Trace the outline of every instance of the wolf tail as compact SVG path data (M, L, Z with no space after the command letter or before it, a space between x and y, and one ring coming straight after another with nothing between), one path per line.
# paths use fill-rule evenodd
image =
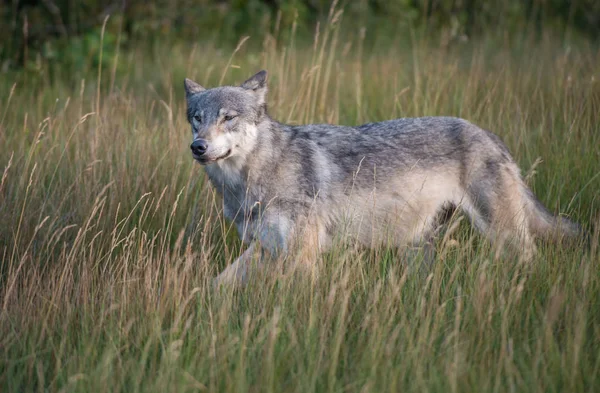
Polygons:
M585 230L577 223L565 217L554 215L540 202L529 188L524 183L522 188L524 193L525 203L530 231L535 235L549 240L560 241L564 239L575 241L587 238L589 236Z

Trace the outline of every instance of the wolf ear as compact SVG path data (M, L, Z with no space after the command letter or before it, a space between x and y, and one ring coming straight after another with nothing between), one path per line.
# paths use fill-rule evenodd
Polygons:
M184 83L184 85L186 93L186 98L188 98L194 94L201 92L205 90L206 89L197 83L187 78L185 78Z
M250 90L254 92L260 104L264 104L266 96L267 90L267 70L261 70L242 84L241 87L247 90Z

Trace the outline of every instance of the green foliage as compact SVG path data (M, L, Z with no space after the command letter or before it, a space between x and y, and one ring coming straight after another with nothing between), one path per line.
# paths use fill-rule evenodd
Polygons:
M76 36L68 40L57 40L45 42L40 53L44 60L55 65L59 66L63 73L69 73L73 76L82 78L87 71L96 69L100 66L105 69L111 69L116 59L118 53L119 45L127 45L126 35L119 37L111 31L106 31L103 36L101 28L96 28L85 33L80 36ZM41 71L39 65L30 61L26 66L31 70ZM120 38L120 44L116 44Z
M289 31L294 24L300 37L311 38L316 22L327 19L332 2L328 0L161 0L149 2L140 0L106 2L99 0L59 0L51 1L31 0L0 3L0 23L6 27L0 30L0 65L4 70L34 63L38 67L46 63L55 63L65 55L67 66L80 67L95 63L89 60L98 44L93 42L105 17L112 14L110 26L118 26L118 34L122 34L138 45L168 38L194 42L206 40L217 40L226 46L234 45L242 36L250 35L260 40L268 35ZM385 37L395 36L400 28L407 34L409 28L427 29L431 31L448 30L453 38L465 39L476 37L488 30L503 30L508 33L520 32L526 28L538 32L549 27L557 31L575 31L597 38L600 34L600 2L593 0L576 1L556 0L542 2L513 0L499 2L452 0L422 1L415 0L360 0L345 3L345 19L353 21L347 27L347 33L354 33L364 26L376 36Z

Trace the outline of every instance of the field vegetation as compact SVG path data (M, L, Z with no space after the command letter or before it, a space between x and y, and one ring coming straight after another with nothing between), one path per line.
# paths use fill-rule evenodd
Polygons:
M97 51L78 66L40 65L5 71L0 78L0 382L1 391L143 392L363 392L482 391L591 392L600 390L600 253L598 249L600 216L600 50L597 41L578 34L563 34L547 28L537 32L492 30L471 36L455 35L451 30L410 28L379 46L369 30L354 26L337 7L313 30L311 42L296 37L293 23L260 38L243 36L232 47L212 38L191 43L166 38L136 46L119 39L118 20L105 19L99 29ZM222 218L222 203L189 153L190 130L185 118L184 76L210 87L240 82L262 68L269 70L269 112L278 120L291 123L328 122L351 125L399 117L442 115L463 117L499 135L509 147L533 190L545 205L580 222L591 234L589 247L541 243L535 260L527 265L495 249L458 216L437 241L437 261L428 275L410 267L418 263L389 248L368 250L353 244L339 245L320 258L315 276L262 273L241 290L212 288L210 280L244 249L233 228ZM115 31L112 42L104 42L108 31Z

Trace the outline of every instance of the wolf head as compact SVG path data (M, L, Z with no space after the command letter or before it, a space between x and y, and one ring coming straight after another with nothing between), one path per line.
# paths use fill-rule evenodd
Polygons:
M187 105L187 117L192 129L193 141L190 147L194 158L200 163L205 165L226 160L233 157L244 157L251 153L256 141L258 125L263 121L266 116L267 73L263 70L253 76L238 87L228 86L206 89L197 83L189 79L185 79L184 85L186 93Z

